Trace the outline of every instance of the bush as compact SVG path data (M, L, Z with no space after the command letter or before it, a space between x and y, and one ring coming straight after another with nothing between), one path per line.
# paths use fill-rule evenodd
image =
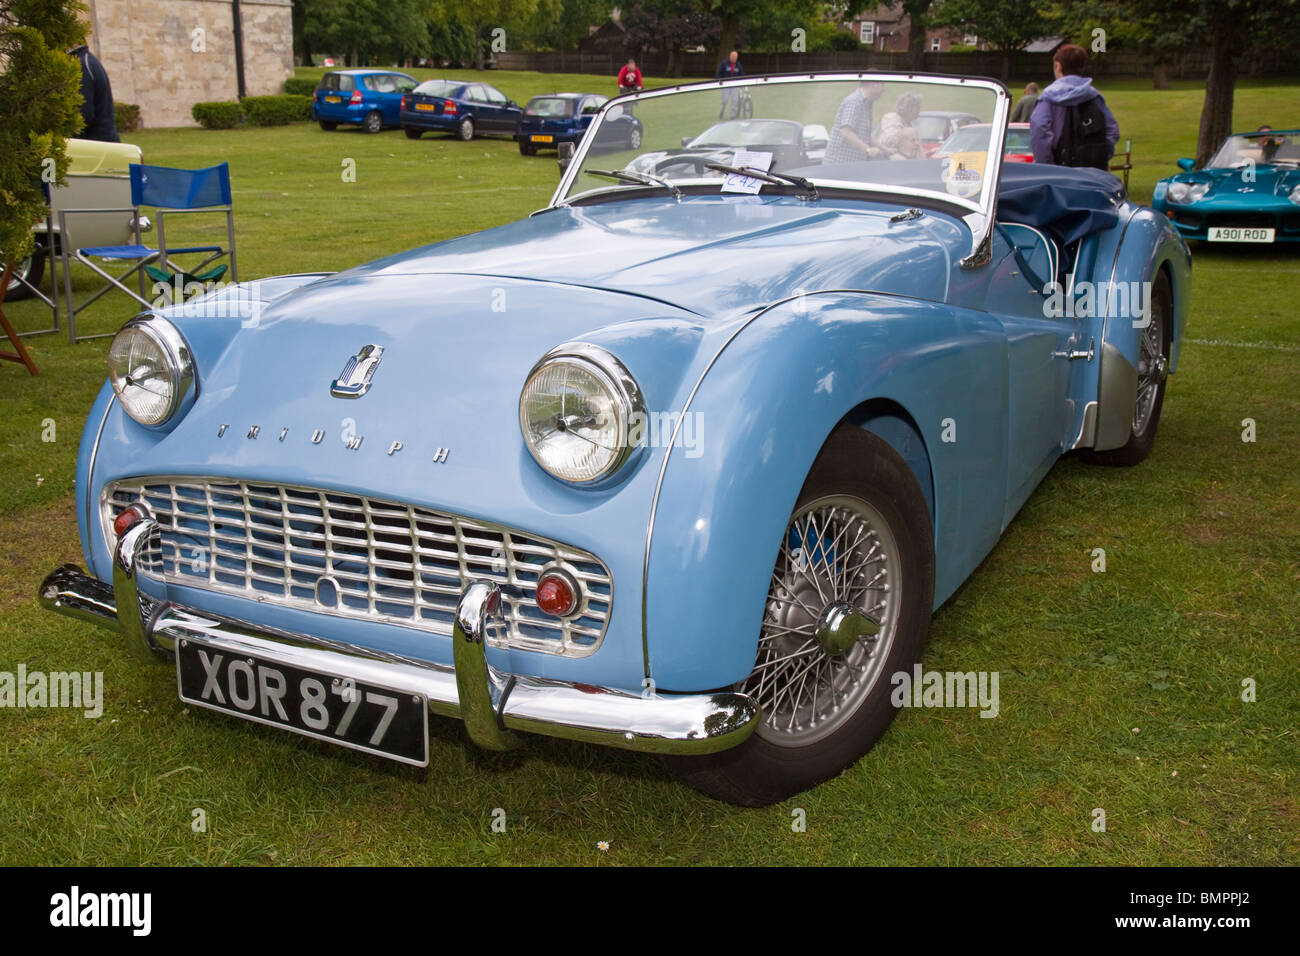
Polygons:
M262 126L270 126L285 125L293 122L308 121L312 118L312 97L303 95L282 94L269 96L247 97L241 102L247 119L251 125Z
M115 102L114 107L115 124L119 132L131 132L139 129L143 126L140 114L140 107L135 104Z
M841 51L852 51L860 49L862 45L855 34L844 30L837 30L830 38L830 46L832 50Z
M292 77L285 80L283 93L293 95L302 95L313 96L317 85L317 81L309 78Z
M232 129L242 124L241 103L232 102L200 102L194 104L191 111L194 119L203 127L209 129Z

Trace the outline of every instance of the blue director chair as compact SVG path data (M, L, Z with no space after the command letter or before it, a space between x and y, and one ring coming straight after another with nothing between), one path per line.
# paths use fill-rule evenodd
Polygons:
M177 279L182 287L189 281L204 284L220 280L226 274L227 264L207 269L215 261L227 256L231 282L237 281L233 217L228 166L226 162L206 169L190 170L135 164L129 166L132 207L115 209L64 209L59 211L60 233L65 238L61 245L70 343L114 334L76 336L76 315L114 287L130 296L147 309L155 304L145 297L145 276L167 283ZM225 213L227 230L227 245L166 246L165 217L190 213ZM67 216L90 213L129 212L128 233L119 244L80 246L66 240L76 232L68 230ZM86 265L107 283L78 306L73 300L70 268L73 261ZM155 249L142 244L140 206L155 208L158 245ZM133 263L126 271L113 276L91 259ZM207 254L201 262L187 270L174 263L173 256ZM137 278L138 294L125 284L133 275Z

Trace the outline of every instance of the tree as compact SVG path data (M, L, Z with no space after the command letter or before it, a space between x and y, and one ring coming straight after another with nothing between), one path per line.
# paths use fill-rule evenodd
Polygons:
M1174 49L1185 49L1192 44L1209 44L1210 63L1198 133L1196 164L1203 167L1232 130L1233 101L1240 62L1251 52L1269 48L1278 42L1289 43L1300 29L1300 3L1295 0L1128 0L1125 9L1128 15L1150 25L1149 30L1170 34ZM1180 38L1185 39L1185 46L1177 47Z
M0 95L0 233L0 261L6 263L0 277L0 323L17 350L17 355L2 354L12 360L21 361L34 376L37 370L3 312L3 302L15 267L33 251L32 226L47 215L44 186L62 183L67 170L66 139L82 130L80 83L81 74L77 61L65 52L83 42L85 30L76 15L86 8L74 0L0 0Z
M504 42L509 49L511 33L515 33L522 41L528 23L538 9L539 0L429 0L428 9L433 20L453 20L471 26L475 40L474 58L475 69L482 70L485 65L485 34L488 43Z
M639 55L650 48L667 51L669 59L664 71L669 75L681 76L684 66L683 48L687 45L706 44L716 41L719 34L719 20L707 8L707 4L690 0L649 0L628 8L622 15L629 51Z
M1009 77L1012 54L1034 40L1051 34L1060 27L1059 19L1044 11L1040 0L945 0L932 17L933 25L953 26L978 35L994 49L1002 52L1002 78L1005 82Z

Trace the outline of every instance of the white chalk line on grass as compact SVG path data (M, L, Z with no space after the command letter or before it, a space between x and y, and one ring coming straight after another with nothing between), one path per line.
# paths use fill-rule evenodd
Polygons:
M1272 343L1250 342L1239 342L1220 340L1184 339L1187 344L1197 345L1257 349L1284 352L1300 352L1300 346L1295 346Z

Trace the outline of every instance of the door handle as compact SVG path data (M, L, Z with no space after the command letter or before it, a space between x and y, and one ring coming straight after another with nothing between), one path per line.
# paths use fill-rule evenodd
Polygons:
M1094 349L1095 339L1090 339L1088 351L1076 350L1072 349L1067 351L1056 351L1052 353L1052 358L1064 358L1070 361L1082 359L1089 361L1093 360L1095 353Z

